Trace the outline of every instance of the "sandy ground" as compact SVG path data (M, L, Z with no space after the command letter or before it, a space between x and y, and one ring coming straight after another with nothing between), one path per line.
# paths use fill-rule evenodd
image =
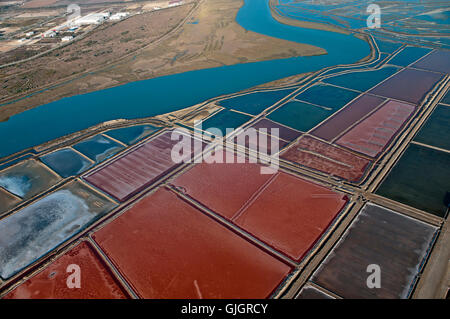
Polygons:
M32 1L28 1L22 6L25 8L37 8L42 7L60 5L67 5L71 3L74 3L74 1L68 0L30 0ZM133 1L131 0L77 0L76 3L80 5L90 4L109 3L125 3Z
M56 16L60 14L60 12L56 10L45 10L47 11L29 12L25 12L20 14L15 17L18 18L29 18L44 17L46 18L52 16Z
M32 0L27 2L22 6L25 8L37 8L45 6L49 6L54 4L59 1L57 0Z
M92 56L81 48L76 49L69 46L62 50L70 50L71 58L65 60L65 56L53 56L52 60L34 61L27 66L23 66L19 76L16 68L0 70L0 79L3 83L0 87L0 95L7 96L9 100L70 79L71 82L18 102L4 106L0 110L0 120L4 120L12 115L33 107L68 96L102 89L135 81L188 71L240 63L292 57L325 54L325 50L312 46L273 38L247 31L235 23L235 17L239 9L243 4L243 0L204 0L188 19L190 23L198 20L198 24L186 23L171 33L142 48L118 62L113 63L114 68L110 68L111 64L96 69L83 67L82 71L72 68L86 60L92 64ZM170 12L171 16L164 19L152 19L156 30L160 30L160 25L173 25L187 16L190 6L186 6L157 11L151 15ZM126 37L130 27L125 27L126 20L116 25L122 38ZM105 40L100 43L103 51L116 50L116 46ZM111 29L106 29L98 37L111 35ZM88 71L96 73L80 78L80 76ZM121 46L124 50L129 49L128 45ZM111 61L120 54L106 60Z
M2 1L1 3L0 1L0 6L6 6L10 5L17 4L21 3L21 1Z
M21 44L16 40L13 40L9 41L4 41L0 42L0 53L6 52L19 46Z
M117 23L105 23L92 32L86 37L54 51L46 55L18 65L0 69L0 95L3 101L10 98L26 95L57 83L67 81L77 77L79 78L85 73L129 55L155 41L178 25L186 16L192 8L192 5L147 13L135 16ZM94 74L85 83L100 81L101 85L106 87L117 82ZM71 95L77 93L72 91L72 86L64 86L66 95ZM41 104L46 102L46 97L42 93L42 102L36 102ZM0 114L7 108L1 107ZM14 109L13 114L20 110Z
M423 299L431 299L429 298L444 299L446 296L447 292L450 288L450 249L448 245L450 238L450 229L448 221L447 221L442 228L441 233L428 261L414 294L414 298Z

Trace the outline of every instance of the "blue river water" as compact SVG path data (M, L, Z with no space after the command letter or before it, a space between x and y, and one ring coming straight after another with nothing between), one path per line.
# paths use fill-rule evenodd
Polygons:
M132 119L153 116L181 109L223 94L229 94L267 82L306 72L315 71L328 66L353 63L369 55L370 47L368 43L351 35L346 35L325 31L308 29L290 26L279 23L271 16L268 0L245 0L244 6L239 10L236 20L245 29L277 38L314 45L325 49L329 54L312 57L300 57L234 65L188 72L130 83L112 88L66 98L40 106L13 116L8 121L0 122L0 158L22 150L112 119ZM197 26L201 28L201 21Z

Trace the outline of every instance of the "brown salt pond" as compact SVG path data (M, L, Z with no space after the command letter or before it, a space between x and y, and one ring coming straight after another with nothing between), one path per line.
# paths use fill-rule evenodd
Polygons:
M280 158L320 171L353 182L359 181L363 176L370 163L368 159L358 156L350 152L308 136L304 136L282 153Z
M20 199L12 195L12 194L1 188L0 189L0 214L5 212L11 209L20 203Z
M421 69L444 73L450 73L450 51L436 50L418 62L413 65L413 67Z
M335 298L327 294L322 291L311 285L307 284L302 288L300 292L296 297L296 299L335 299Z
M438 228L374 204L368 203L362 209L340 240L313 275L311 280L316 284L344 298L408 298L411 294L417 279L426 259L436 234ZM369 265L379 265L381 276L380 289L368 288L367 279L374 271L367 271Z
M240 146L265 155L274 155L280 150L287 146L289 142L279 139L274 136L269 136L262 133L253 134L249 134L249 131L243 131L236 136L232 138L233 143Z
M369 92L380 96L392 98L416 104L419 104L430 90L443 78L443 75L431 72L411 69L404 69L376 87Z
M268 134L272 135L270 134L273 129L278 129L279 131L279 138L289 142L295 139L301 135L302 133L300 132L279 124L270 120L264 118L254 123L251 127L257 129L255 130L266 129Z

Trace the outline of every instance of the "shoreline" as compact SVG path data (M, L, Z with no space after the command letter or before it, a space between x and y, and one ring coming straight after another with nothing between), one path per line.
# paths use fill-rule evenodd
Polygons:
M227 33L229 38L223 45L226 51L203 52L198 48L187 42L186 47L187 54L179 58L176 63L167 62L172 54L178 54L184 48L174 45L173 50L160 51L165 47L184 39L178 40L180 34L191 32L186 39L190 41L201 41L205 36L198 39L192 38L192 26L184 23L191 17L200 16L215 10L216 4L206 3L202 0L196 4L185 18L168 34L133 53L123 56L119 60L84 71L73 76L66 77L51 83L23 93L9 97L0 104L0 121L4 121L12 116L33 108L65 98L121 86L129 83L189 72L225 66L268 61L303 56L316 56L326 54L326 51L321 48L305 44L275 38L245 30L236 21L236 15L245 2L243 0L233 1L229 13L225 16L225 20L232 18L233 24L226 29L210 30L210 26L206 24L206 34L214 36L214 32L221 32L227 39ZM238 34L237 40L242 42L239 37L246 39L241 48L232 43ZM246 48L250 42L255 42L256 49L252 55L251 48Z
M295 19L288 17L280 15L277 11L274 6L278 3L278 0L269 0L269 4L272 16L276 21L282 24L299 27L304 28L326 31L334 32L342 34L346 34L347 35L352 33L348 31L339 27L326 24L299 20L300 19Z
M22 150L33 148L86 129L116 119L147 119L161 114L165 115L188 108L193 105L204 105L205 101L215 100L228 96L250 92L255 90L274 89L287 85L295 85L303 82L312 75L335 66L330 65L324 69L322 65L329 60L318 57L310 60L281 59L257 65L259 63L244 63L242 67L235 68L231 67L224 70L204 70L194 75L208 86L205 76L224 76L224 80L231 85L228 89L220 89L221 86L213 85L210 90L205 91L202 85L196 87L194 96L189 86L179 87L180 95L176 98L168 98L158 93L152 102L155 106L154 110L148 109L142 104L136 108L136 112L128 108L118 108L122 98L114 100L114 108L110 109L103 94L94 94L94 99L80 96L75 101L71 100L58 101L57 105L46 105L43 111L50 112L56 111L58 113L61 108L68 107L70 112L77 109L79 121L75 121L67 127L59 125L58 132L45 132L32 139L28 139L24 136L17 139L24 142L16 142L16 146L10 143L5 145L4 158L8 157L8 155L20 153L17 146L22 145ZM23 135L25 131L30 131L38 125L53 125L66 121L60 115L50 120L44 120L35 125L32 121L36 121L36 116L32 116L33 112L10 120L10 124L3 125L3 129ZM90 112L87 107L100 98L97 102L104 104L97 111L98 115L91 117L83 117L83 112ZM150 81L151 90L146 90L147 94L156 90L159 86L168 84L174 81L172 77L157 81ZM353 58L359 58L364 54L354 54L344 59L337 59L342 62L337 66L342 67L354 65ZM245 77L237 84L233 78L240 76L243 72L252 72L256 75L249 78ZM183 73L175 77L176 86L180 84L182 80L193 78ZM134 91L142 92L143 84L127 83L132 85ZM280 40L284 43L289 43L295 41L296 37L280 37L287 40ZM238 23L240 29L246 30L247 23L242 24ZM268 65L279 68L276 72L267 67ZM324 40L312 42L319 46ZM370 52L368 46L361 53ZM37 111L37 117L43 115L42 111ZM276 36L263 36L277 40ZM354 39L348 39L353 43L359 43ZM244 33L257 34L259 33L248 31ZM77 106L76 101L84 103ZM279 22L273 21L274 27ZM233 14L231 18L235 21L235 15ZM328 37L334 37L329 32ZM317 61L315 65L310 61ZM215 19L213 24L218 25ZM234 13L238 13L240 7ZM364 58L370 58L370 54ZM349 64L343 64L347 60ZM137 95L137 101L141 95ZM239 2L235 0L234 5ZM242 0L238 3L243 4ZM266 10L271 9L267 6Z

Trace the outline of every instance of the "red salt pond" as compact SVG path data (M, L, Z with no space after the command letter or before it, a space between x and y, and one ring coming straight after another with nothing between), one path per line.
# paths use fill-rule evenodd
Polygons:
M172 161L171 154L173 146L179 142L171 139L171 130L152 139L144 144L109 164L84 177L87 181L121 201L124 201L145 188L175 168L181 165Z
M291 268L182 200L171 191L162 188L144 198L122 215L95 233L93 237L140 296L146 298L265 298L270 296L292 269Z
M336 193L326 188L284 173L278 173L251 202L235 219L235 223L239 226L276 249L282 252L294 260L300 261L326 230L347 202L346 198L342 194Z
M43 270L30 278L3 297L6 299L109 299L120 299L127 298L127 295L88 243L83 242L78 245L57 259ZM80 267L81 280L80 288L68 288L67 281L68 277L74 273L73 270L67 271L68 266L74 264Z
M342 178L349 181L355 182L360 180L364 174L370 162L369 160L358 156L352 153L308 136L304 136L282 153L281 158L308 167Z
M443 78L443 75L425 71L410 69L404 69L404 70L395 75L377 86L369 92L378 95L392 98L418 104L433 87L437 82Z
M180 187L190 196L198 200L204 205L230 220L238 211L273 175L260 173L261 166L257 164L248 163L238 163L238 157L230 155L234 159L234 163L204 163L196 165L180 176L172 182L175 186ZM245 158L239 157L239 161L244 162Z
M385 148L415 110L415 106L410 104L394 101L389 101L379 109L354 127L340 138L337 141L338 144L371 157L375 157L379 155L381 151Z
M190 196L217 213L232 221L239 226L294 260L299 260L307 253L340 211L346 203L346 199L341 195L326 188L282 172L271 175L260 175L260 165L248 164L201 164L194 167L173 181L174 185L184 190L186 194Z
M385 100L375 96L365 94L353 101L346 107L317 128L312 131L312 134L325 140L331 141L353 124L371 112Z

